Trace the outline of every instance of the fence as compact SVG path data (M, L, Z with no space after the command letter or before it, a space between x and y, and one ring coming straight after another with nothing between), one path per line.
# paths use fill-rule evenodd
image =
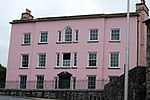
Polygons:
M41 89L46 90L61 89L59 88L60 86L58 85L62 85L58 82L52 81L46 81L40 82L40 85L38 82L34 81L27 81L23 82L17 81L6 81L5 88L8 89ZM77 80L75 81L70 81L69 88L66 89L103 89L104 89L104 85L108 83L108 81L104 80L97 80L93 83L95 84L90 83L90 85L88 82L87 80ZM90 86L93 85L95 86L92 86L92 87L96 87L94 88L90 88L89 88L89 84ZM64 82L63 85L65 84Z

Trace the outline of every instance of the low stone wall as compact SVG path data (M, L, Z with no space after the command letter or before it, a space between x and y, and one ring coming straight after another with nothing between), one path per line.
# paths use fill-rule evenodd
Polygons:
M129 71L129 90L128 94L129 96L128 100L145 100L146 96L146 67L142 67L138 66L140 67L135 67L135 68ZM104 100L123 100L124 98L124 75L121 76L117 79L112 82L105 85L104 92L104 98L105 96Z
M9 89L0 89L0 95L6 95L15 96L30 97L45 98L53 99L66 100L103 100L103 90L25 90Z

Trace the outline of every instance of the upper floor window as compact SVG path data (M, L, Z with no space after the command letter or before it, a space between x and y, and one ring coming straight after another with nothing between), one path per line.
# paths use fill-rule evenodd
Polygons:
M109 67L112 68L119 68L120 58L120 53L118 52L111 52L109 55L109 59L110 63L109 61Z
M71 53L63 53L63 66L66 67L70 67L71 63L70 65L71 61Z
M46 54L44 53L39 53L38 56L38 67L45 67L46 63Z
M22 54L21 57L21 68L25 68L28 67L29 57L29 55L27 54Z
M56 65L57 67L60 66L60 53L56 53Z
M73 65L74 67L77 66L77 53L75 53L77 52L73 53L74 58L73 59Z
M61 42L61 31L58 31L58 35L57 42Z
M75 30L74 41L74 42L78 42L79 31L77 30Z
M111 29L110 36L110 41L120 41L120 29Z
M64 38L65 40L63 41L67 42L71 42L72 40L72 29L70 27L66 27L65 30L65 34Z
M90 29L89 36L89 41L98 41L98 29Z
M88 55L88 67L96 67L97 65L97 53L95 52L90 52Z
M48 32L41 32L40 35L40 43L47 43L48 39Z
M23 36L23 44L30 44L31 40L30 42L31 38L31 33L24 33Z

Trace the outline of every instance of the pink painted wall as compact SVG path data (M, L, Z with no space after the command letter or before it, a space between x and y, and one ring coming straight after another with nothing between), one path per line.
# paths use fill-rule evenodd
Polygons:
M13 24L12 27L10 45L8 61L7 73L7 77L6 81L18 81L19 79L19 75L27 75L27 80L30 81L35 81L36 79L36 75L44 75L45 80L49 81L55 79L53 78L58 76L56 75L62 72L66 71L72 74L72 77L76 77L77 80L85 80L87 79L87 75L96 75L97 80L108 80L108 76L118 76L122 74L123 74L124 70L125 59L126 37L126 19L125 17L121 17L119 18L102 18L88 19L72 20L54 21L40 22L23 24ZM71 52L72 56L73 52L77 52L78 54L78 64L77 69L55 69L56 61L56 52L60 52L60 56L63 52ZM130 25L131 23L130 34L130 69L136 66L137 64L137 17L131 17L131 20ZM79 42L77 43L71 42L73 43L65 43L57 44L57 34L58 30L61 30L63 34L64 28L67 26L71 26L74 34L74 30L79 30ZM120 52L120 68L116 69L110 69L109 66L109 52L114 52L112 51L119 52ZM88 62L87 63L88 57L88 52L97 52L98 55L97 60L97 69L86 69ZM113 28L120 28L121 33L121 37L120 42L110 42L110 29ZM47 58L46 59L46 68L44 69L36 69L37 65L38 52L39 53L46 53ZM93 29L94 28L98 28L99 32L98 42L94 43L88 43L89 37L89 29ZM21 54L26 54L24 53L29 53L29 68L27 69L21 69L19 68L21 64ZM48 44L38 44L39 40L40 31L48 31ZM22 46L23 40L23 33L28 33L26 32L31 32L31 45L26 46ZM62 57L61 55L60 58L60 65L62 62Z

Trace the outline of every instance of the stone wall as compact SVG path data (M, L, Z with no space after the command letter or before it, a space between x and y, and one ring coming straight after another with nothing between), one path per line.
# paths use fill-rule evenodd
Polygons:
M136 67L133 69L129 71L129 90L128 94L129 96L128 100L145 100L146 96L146 67L143 67L139 66L141 67ZM121 76L117 79L106 85L105 84L104 93L104 98L105 96L104 100L123 100L124 98L124 75Z
M85 89L84 90L80 89L74 89L76 90L70 89L64 89L46 90L31 90L25 89L27 90L11 89L0 89L0 95L4 95L19 96L33 97L44 98L56 99L63 100L123 100L124 98L124 75L122 75L111 82L105 85L105 86L104 90L96 89L91 90ZM146 67L138 66L140 67L135 67L135 68L130 70L129 73L129 96L128 100L146 100L146 91L146 87L150 85L148 82L146 86L146 83ZM149 76L147 73L147 78L149 79L150 74L150 70L149 72ZM150 92L150 89L147 90ZM147 99L148 100L150 100L150 99Z
M149 18L146 22L145 20L145 24L147 25L147 57L146 61L147 59L147 63L146 76L146 86L147 90L146 88L147 92L146 90L147 96L147 100L150 100L150 20Z
M0 91L0 95L19 96L31 97L44 98L54 99L65 100L103 100L103 91L101 90L63 90L65 89L61 90L22 90L10 89L12 90L6 89L1 89Z

